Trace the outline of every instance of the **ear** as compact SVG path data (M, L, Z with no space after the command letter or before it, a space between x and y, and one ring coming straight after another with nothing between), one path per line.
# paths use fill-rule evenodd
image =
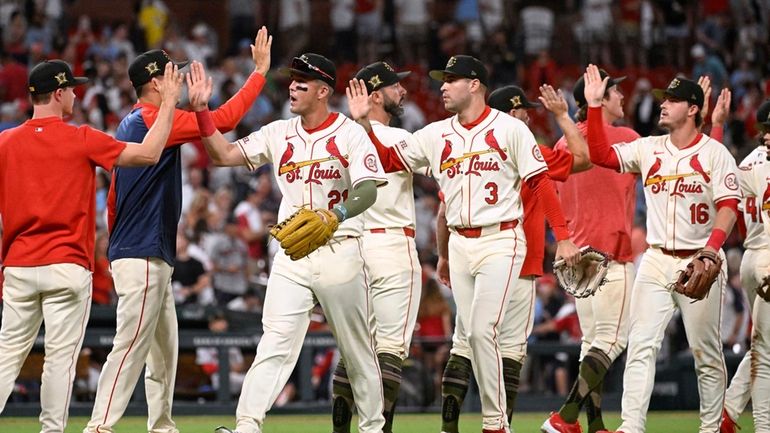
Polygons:
M60 102L61 101L63 97L64 89L58 88L60 89L56 89L53 93L53 98L56 102Z
M157 92L160 92L160 82L156 77L152 77L151 80L152 87L151 88Z
M696 105L689 105L688 110L688 116L693 116L693 117L701 110Z

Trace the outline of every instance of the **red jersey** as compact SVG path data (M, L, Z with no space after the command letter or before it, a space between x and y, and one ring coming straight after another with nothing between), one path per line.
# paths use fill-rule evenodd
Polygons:
M624 263L634 261L631 245L631 233L635 208L635 176L631 174L620 174L611 169L595 166L587 171L571 175L565 182L558 185L562 206L573 241L579 247L587 245L611 254L614 260ZM616 127L605 123L605 130L610 144L634 141L640 136L633 130L626 127ZM566 141L563 136L555 145L556 149L566 149ZM585 138L587 132L587 124L581 121L577 126Z
M93 271L95 232L95 166L111 170L116 160L127 144L89 126L75 126L65 123L58 116L27 120L18 127L0 133L0 212L4 224L2 258L4 266L30 267L62 263L74 263Z
M520 275L522 277L543 275L543 263L545 255L545 215L543 203L536 199L532 190L526 182L522 182L521 197L524 209L523 214L523 223L522 227L527 241L527 251ZM570 174L573 161L573 157L571 153L565 150L556 150L540 145L538 145L548 167L548 176L552 179L558 181L565 181Z

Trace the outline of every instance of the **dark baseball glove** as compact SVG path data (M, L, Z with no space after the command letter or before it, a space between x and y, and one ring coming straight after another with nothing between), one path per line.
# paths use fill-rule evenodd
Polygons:
M718 253L709 251L701 250L695 256L687 266L685 270L680 271L677 281L673 284L673 290L697 301L705 298L708 294L711 287L720 274L722 265L722 260ZM706 270L706 261L710 261L711 265Z
M756 290L757 295L767 302L770 302L770 275L766 275L763 279L761 284Z
M333 236L339 225L338 219L332 211L324 209L313 210L306 208L302 208L270 229L270 234L277 239L287 255L293 260L298 260L305 257L328 242Z
M554 262L554 271L561 286L569 293L578 298L583 298L591 296L606 282L605 278L608 271L609 262L609 258L607 254L589 246L585 246L580 249L581 253L581 257L577 265L573 266L568 266L562 258Z

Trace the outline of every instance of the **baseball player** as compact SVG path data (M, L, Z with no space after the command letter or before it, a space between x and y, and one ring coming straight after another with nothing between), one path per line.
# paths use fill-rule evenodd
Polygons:
M488 81L486 69L480 61L470 56L458 55L451 57L444 70L431 71L430 76L445 83L441 87L445 108L456 115L442 121L435 122L409 136L403 143L391 148L383 146L374 132L369 132L386 171L429 169L445 195L447 223L452 233L449 239L449 269L458 312L457 324L468 336L473 372L481 389L483 432L509 432L505 408L503 369L499 336L510 299L518 296L516 283L526 252L526 241L520 222L522 211L520 192L522 182L527 182L544 206L546 215L559 241L556 254L572 264L579 258L579 251L570 241L552 183L545 173L547 166L532 134L524 123L486 105L484 98ZM372 131L366 118L369 107L363 82L353 80L348 90L351 114L363 124L368 131ZM519 317L523 324L527 317Z
M112 349L101 371L93 411L84 433L99 433L110 432L123 415L143 368L146 363L145 384L148 407L148 432L177 432L171 413L176 372L178 345L177 321L171 281L176 250L176 233L181 211L181 171L180 145L200 137L194 113L176 109L174 126L158 165L145 168L120 168L115 170L108 198L110 234L108 253L117 295L117 327ZM163 66L173 62L163 50L152 50L138 56L129 66L129 76L140 100L118 126L117 137L132 140L140 140L157 117L158 93L149 83L153 80L163 80ZM264 74L269 70L271 38L264 27L258 31L252 50L255 69L242 88L213 114L215 126L225 131L233 129L255 101L265 82Z
M163 82L152 81L159 94L157 120L139 145L120 141L88 126L77 127L64 122L61 117L72 115L75 98L73 87L88 82L86 78L74 77L68 65L59 59L39 63L29 74L28 88L33 106L33 118L18 127L0 133L0 213L3 223L2 254L4 273L2 326L0 334L0 414L11 393L17 376L37 336L41 323L45 322L45 356L40 394L41 402L41 433L63 433L66 426L76 363L81 347L90 310L95 241L95 168L99 166L109 170L114 166L143 166L157 162L171 129L174 107L179 97L182 78L171 64L165 68L168 78Z
M770 146L770 100L766 100L759 108L756 115L757 126L760 131L759 146L743 160L739 167L739 178L745 196L743 214L746 226L745 249L740 270L742 287L746 290L752 312L753 329L751 346L739 365L726 393L720 433L736 433L736 421L751 398L755 432L770 433L770 359L770 348L765 340L766 336L770 334L770 303L757 294L757 288L763 284L763 280L770 272L770 237L762 225L770 216L770 190L768 158L768 150ZM717 117L717 109L713 114Z
M382 380L368 323L369 307L362 248L363 219L356 217L376 201L377 185L385 184L386 180L375 151L362 128L340 113L329 112L328 103L336 82L336 67L325 57L310 52L293 59L289 72L292 79L289 89L290 109L298 117L273 122L230 145L212 126L207 110L196 113L204 142L215 164L227 166L247 165L252 170L271 162L283 199L280 206L279 219L283 219L300 207L331 210L341 223L331 242L299 261L292 261L282 248L276 255L268 283L262 321L264 330L254 361L246 376L236 413L236 427L238 433L261 433L265 416L291 374L301 349L312 309L317 302L322 306L343 358L359 417L359 431L363 433L380 433L384 426ZM204 78L199 68L193 68L191 98L195 110L204 109L211 92L211 81ZM219 427L217 432L231 432L226 427Z
M572 176L559 186L560 197L569 228L577 245L589 245L611 255L606 282L592 297L575 299L582 335L579 374L563 406L543 423L541 429L548 433L570 433L580 431L578 418L581 408L585 407L589 433L605 430L601 412L601 401L604 376L612 363L625 349L628 335L630 293L634 277L633 255L631 247L631 235L635 205L635 175L628 173L621 174L603 167L594 167L584 173ZM601 69L600 76L609 80L601 101L601 117L604 130L610 142L632 142L640 137L630 128L612 126L613 122L623 118L623 96L617 85L626 77L612 78ZM582 76L576 82L573 92L579 110L577 114L578 126L582 134L586 135L587 102L584 95L585 82ZM555 149L564 149L566 145L564 138L556 144Z
M506 418L510 425L518 391L520 374L526 354L527 340L531 331L534 317L535 296L535 279L543 274L543 267L545 244L544 206L533 196L533 192L525 182L522 186L521 196L523 207L523 229L528 245L516 291L509 302L500 334L500 341L506 397ZM587 145L577 128L568 115L567 104L562 95L547 84L541 87L541 100L547 109L553 112L558 123L568 139L569 150L553 150L544 146L539 147L548 166L548 173L551 179L564 181L573 172L583 171L591 167ZM452 347L442 381L442 433L459 433L459 415L470 383L471 355L464 329L456 326ZM540 106L528 101L523 90L516 86L506 86L491 93L487 101L489 106L520 120L526 124L530 121L526 110ZM450 286L448 259L449 230L446 224L446 205L441 202L437 219L437 242L439 254L437 269L440 281Z
M362 239L363 255L372 304L376 353L382 375L385 406L384 413L385 420L384 433L391 433L395 406L399 391L403 361L408 355L421 295L421 271L415 243L415 216L412 172L401 171L387 175L388 184L378 190L377 201L363 214L364 230ZM400 83L410 72L395 72L391 66L384 62L376 62L363 68L356 74L356 78L364 81L372 103L370 118L376 132L388 146L392 147L405 140L409 133L402 129L388 126L393 117L403 113L402 105L407 92ZM343 359L341 359L333 375L333 428L335 433L349 433L352 415L353 395Z
M585 75L585 95L588 105L587 134L592 163L623 172L644 174L645 196L648 208L647 225L647 241L650 247L643 255L632 293L627 363L624 375L624 390L622 402L622 424L618 430L627 433L643 433L655 374L655 359L663 337L665 327L676 308L680 308L690 346L694 355L701 405L701 433L713 432L718 429L726 385L726 375L719 331L720 312L727 265L723 261L722 276L715 281L708 297L697 302L671 289L672 284L700 250L723 256L720 248L735 222L740 194L735 163L731 155L722 144L698 132L702 119L700 113L704 100L703 90L693 81L676 77L665 90L656 90L655 95L663 99L659 124L670 131L667 135L642 138L626 143L610 145L601 117L601 107L609 77L602 79L596 66L590 64ZM705 260L706 266L716 266L711 260Z

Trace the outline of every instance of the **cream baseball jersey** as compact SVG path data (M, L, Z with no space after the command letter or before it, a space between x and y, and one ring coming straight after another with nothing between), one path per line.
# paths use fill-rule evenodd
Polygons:
M764 229L763 232L764 238L760 237L760 242L763 239L767 240L770 235L770 164L765 161L760 161L746 169L741 167L740 185L745 195L755 197L755 205L757 209L758 219L762 224ZM748 225L747 227L747 239L748 237ZM767 242L763 247L767 247ZM761 244L758 248L763 248Z
M621 167L621 172L633 172L642 174L646 202L648 210L647 225L647 241L649 245L672 250L702 248L710 235L717 212L716 202L726 199L741 199L737 176L737 168L733 157L722 144L706 135L700 134L689 147L678 149L672 144L669 135L646 137L627 143L621 143L613 145Z
M743 244L745 248L752 249L767 248L770 243L770 237L764 234L763 223L764 218L762 210L763 202L763 197L759 195L759 199L755 195L748 192L745 186L751 171L757 166L762 165L767 165L767 149L763 146L757 146L739 165L739 170L738 174L744 194L742 205L746 227L746 237Z
M523 213L520 195L521 182L548 169L532 133L523 122L492 108L484 119L470 129L461 125L457 115L429 124L395 147L400 158L406 167L413 171L427 167L437 181L445 197L447 222L450 227L479 227L522 218Z
M273 170L283 197L279 210L278 221L283 220L300 207L307 206L313 209L330 209L346 200L350 189L363 180L374 180L380 185L387 184L386 179L374 147L362 127L343 115L334 113L335 119L328 127L309 133L302 128L300 117L273 122L235 142L245 157L248 167L253 170L268 162L273 162ZM363 228L362 218L352 218L341 223L334 236L360 236Z
M386 174L388 184L378 190L377 199L374 205L365 211L363 217L365 229L415 227L415 210L412 177L412 173L407 171L399 171ZM404 129L390 127L375 121L371 121L372 127L380 142L384 145L390 147L405 143L411 134Z

